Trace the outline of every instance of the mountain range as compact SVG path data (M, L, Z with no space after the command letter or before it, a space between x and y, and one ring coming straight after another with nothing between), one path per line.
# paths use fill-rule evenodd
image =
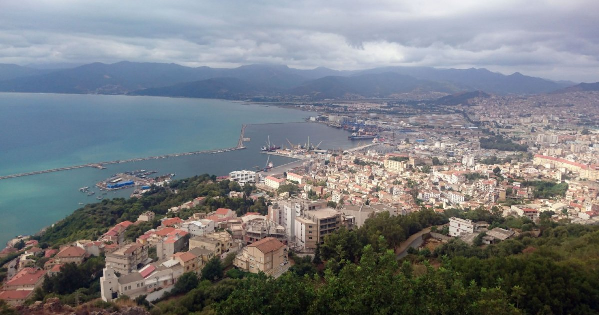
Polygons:
M515 73L507 76L484 69L441 69L425 67L387 67L356 71L340 71L321 67L307 70L297 69L279 65L250 65L233 68L187 67L175 64L157 63L140 63L124 61L112 64L93 63L67 69L40 69L0 63L0 92L80 93L148 95L159 96L245 99L259 96L282 97L297 97L314 100L350 98L397 98L400 94L437 92L447 94L475 91L496 94L534 94L560 91L575 85L571 82L557 82Z

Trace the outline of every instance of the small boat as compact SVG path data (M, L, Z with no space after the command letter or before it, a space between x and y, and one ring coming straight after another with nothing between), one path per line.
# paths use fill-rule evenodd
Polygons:
M77 203L80 205L84 205L85 204L81 202Z
M103 199L103 196L97 196L96 199L101 200Z
M93 191L91 191L86 195L91 196L95 194L95 192Z

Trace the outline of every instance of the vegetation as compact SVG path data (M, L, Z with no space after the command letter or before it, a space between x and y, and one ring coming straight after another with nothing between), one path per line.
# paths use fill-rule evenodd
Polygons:
M206 197L204 205L178 214L183 219L187 218L194 212L210 212L222 207L232 209L240 215L253 211L265 214L268 210L264 200L259 198L255 203L251 198L232 198L226 197L232 188L238 188L227 180L216 182L216 176L203 175L172 182L169 187L153 187L151 191L140 198L132 198L128 199L118 198L109 200L105 199L98 203L86 205L52 226L40 237L40 241L55 245L63 244L80 239L97 239L110 228L121 221L136 221L138 216L142 213L148 211L154 212L159 216L164 216L169 208L180 205L197 197ZM145 223L141 228L135 228L127 232L127 238L132 239L150 225L156 226L157 222ZM252 186L247 186L248 192L252 191Z
M223 276L223 267L221 263L220 257L216 256L215 256L207 262L205 266L203 268L201 273L202 275L202 279L211 280L211 281L215 281L222 278Z
M557 183L549 181L526 181L522 183L522 187L534 187L534 198L544 198L544 199L557 197L558 196L564 196L569 187L567 183Z
M513 142L509 139L507 139L502 136L498 135L499 136L493 136L486 138L480 138L480 144L481 148L486 149L496 149L502 151L521 151L526 152L529 146L517 144Z
M407 157L396 156L393 156L389 157L389 161L390 160L401 162L403 161L407 161L410 159Z

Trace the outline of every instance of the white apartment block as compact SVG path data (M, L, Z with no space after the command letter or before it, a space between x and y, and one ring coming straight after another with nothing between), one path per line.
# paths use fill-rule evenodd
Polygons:
M243 186L248 183L256 183L256 179L257 173L253 171L243 170L239 171L234 171L229 173L229 179L237 182L242 186Z
M475 226L475 225L471 220L452 217L450 220L449 231L449 235L452 236L456 237L465 234L469 234L474 232Z

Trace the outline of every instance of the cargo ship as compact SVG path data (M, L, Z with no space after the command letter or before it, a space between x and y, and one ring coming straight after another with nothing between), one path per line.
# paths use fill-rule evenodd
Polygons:
M350 136L348 136L348 139L351 140L368 140L377 138L377 135L361 134L354 133Z

